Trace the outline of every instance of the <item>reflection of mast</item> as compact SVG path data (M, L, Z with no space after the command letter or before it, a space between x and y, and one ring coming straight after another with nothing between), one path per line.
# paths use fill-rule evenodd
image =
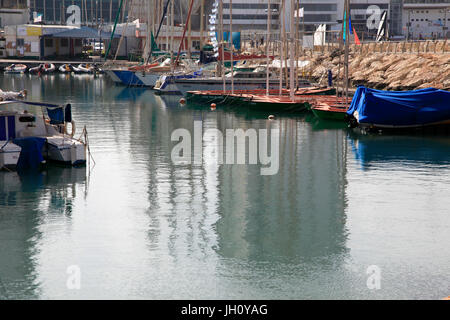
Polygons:
M221 209L222 217L217 224L217 231L219 239L218 252L221 256L229 258L266 259L283 261L298 260L307 260L311 258L346 254L345 208L346 204L345 192L346 184L346 133L341 130L313 131L309 123L284 118L274 128L279 129L280 161L279 172L269 179L256 173L257 168L250 166L221 166ZM249 188L241 187L243 176Z

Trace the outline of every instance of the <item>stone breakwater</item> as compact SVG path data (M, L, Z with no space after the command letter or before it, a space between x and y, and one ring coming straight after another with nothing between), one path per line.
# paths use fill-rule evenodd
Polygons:
M394 48L379 46L352 46L349 58L349 80L351 86L365 85L372 88L386 90L410 90L431 87L450 90L450 51L447 51L447 42L429 44L423 43L415 45L414 43L399 44ZM337 48L327 48L321 52L312 52L304 59L312 61L305 71L315 80L324 85L327 81L327 71L332 70L334 80L343 80L343 56ZM339 61L341 61L341 67L339 73Z

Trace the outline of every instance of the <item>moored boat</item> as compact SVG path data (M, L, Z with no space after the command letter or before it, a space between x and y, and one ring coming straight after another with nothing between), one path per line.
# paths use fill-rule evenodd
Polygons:
M321 119L339 121L344 121L345 119L349 104L342 98L334 98L332 99L328 99L328 101L322 101L319 99L311 106L311 110L315 116Z
M29 73L33 74L52 73L56 70L56 68L54 64L50 63L43 63L45 64L40 64L37 66L29 69Z
M25 98L27 94L27 90L25 89L18 92L12 91L2 91L0 88L0 101L16 99L21 99Z
M253 71L234 71L233 78L233 85L235 90L258 90L265 89L267 81L266 82L267 75L266 71L261 69L256 69ZM224 82L222 77L199 77L201 78L181 79L176 79L175 83L179 91L185 96L187 96L187 92L192 91L200 91L223 90L223 84ZM279 88L280 82L279 78L271 75L269 79L269 89L272 90ZM305 88L313 86L307 79L299 79L299 88ZM225 91L231 91L231 74L228 74L225 78ZM283 80L283 87L287 84Z
M17 165L19 169L28 169L31 167L37 167L46 160L74 166L82 165L86 163L87 142L74 138L75 130L75 123L72 119L71 114L71 108L70 104L64 107L55 105L21 101L4 101L0 103L1 105L20 104L34 105L45 107L47 112L41 116L36 116L30 113L26 110L20 111L14 111L4 110L0 111L0 141L7 141L3 144L5 148L0 149L0 161L3 161L4 166L11 168ZM71 132L68 132L69 122L71 125ZM16 156L20 153L19 157Z
M76 67L73 67L74 72L79 73L93 73L94 71L94 67L90 64L80 64Z
M198 78L202 76L202 70L196 72L187 74L182 72L177 74L169 75L164 75L159 78L156 82L155 86L153 88L156 94L177 94L181 95L181 94L176 83L177 80Z
M4 69L4 73L17 74L25 73L27 69L27 66L23 64L12 64Z
M72 65L70 64L64 64L60 66L59 65L58 71L62 73L70 73L74 71L74 69Z
M385 130L403 130L446 125L450 125L450 92L433 88L422 89L410 91L386 91L371 89L364 87L358 87L352 101L347 114L347 119L351 127L359 127L365 130Z

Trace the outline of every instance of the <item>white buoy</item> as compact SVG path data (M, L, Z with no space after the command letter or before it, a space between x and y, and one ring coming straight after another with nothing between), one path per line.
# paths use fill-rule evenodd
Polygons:
M269 114L268 119L271 120L275 119L275 116L274 115L270 115Z
M185 105L186 101L184 98L180 98L179 102L181 105Z

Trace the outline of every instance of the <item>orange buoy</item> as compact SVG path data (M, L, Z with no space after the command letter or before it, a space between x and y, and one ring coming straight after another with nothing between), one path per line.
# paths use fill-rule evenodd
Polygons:
M211 103L211 110L215 110L216 108L216 104L215 103Z
M186 102L187 101L183 98L182 97L179 101L180 104L184 105Z

